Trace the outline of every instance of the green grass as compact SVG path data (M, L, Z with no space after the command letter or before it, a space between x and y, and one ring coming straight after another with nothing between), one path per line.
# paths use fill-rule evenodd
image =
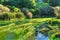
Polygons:
M35 38L37 36L35 35L36 32L35 30L36 30L38 24L41 29L41 25L46 23L46 22L49 22L49 20L52 21L53 24L53 21L55 21L55 19L52 18L36 18L36 19L26 19L26 20L5 20L4 21L2 20L0 21L0 40L34 40ZM58 28L58 25L55 26L51 24L50 25L52 29L52 27L54 28L53 30L55 30L55 28ZM60 19L59 20L57 18L56 21L58 21L57 24L58 24L58 22L60 22L60 21L59 21ZM13 38L10 38L11 35L13 35ZM6 38L7 38L7 39ZM10 39L9 39L10 38Z

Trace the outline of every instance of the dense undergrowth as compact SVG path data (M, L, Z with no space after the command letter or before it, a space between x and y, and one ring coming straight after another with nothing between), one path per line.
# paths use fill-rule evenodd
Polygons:
M38 25L41 30L41 32L44 34L48 32L49 33L49 36L51 34L52 31L51 30L54 30L57 31L56 29L59 28L59 25L58 24L60 24L60 21L59 21L60 19L56 19L56 20L52 18L41 18L40 20L38 17L37 19L26 19L26 20L14 20L11 22L11 20L10 21L8 20L8 21L0 21L0 40L35 40L35 37L36 37L36 28L38 28ZM50 30L48 31L45 29L47 32L43 32L44 29L42 29L46 27L47 28ZM45 26L45 24L48 24L49 26L47 27L47 26ZM57 22L54 24L54 22ZM56 33L59 33L59 32L56 32ZM45 27L43 27L44 25ZM55 26L55 25L57 25ZM39 20L39 21L38 21ZM52 24L53 23L53 24ZM50 32L51 31L51 32ZM51 37L51 36L50 36Z
M35 40L36 36L37 38L38 31L41 32L44 36L48 36L49 40L60 40L60 0L40 0L42 1L38 0L0 0L0 40ZM37 31L38 28L40 30ZM39 36L41 36L40 34Z

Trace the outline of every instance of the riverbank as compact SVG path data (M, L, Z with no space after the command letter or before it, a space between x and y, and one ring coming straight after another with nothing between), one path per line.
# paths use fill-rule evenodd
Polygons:
M26 20L13 20L12 22L10 19L9 21L6 20L5 21L0 21L0 35L1 37L0 38L1 40L5 40L7 38L8 40L35 40L36 35L40 37L41 36L42 37L44 34L48 33L50 30L49 28L51 28L52 30L55 30L56 28L59 28L58 24L60 23L60 21L59 21L60 19L54 19L54 18L36 18L36 19L26 19ZM36 29L39 28L39 32L37 32L37 34L36 34ZM45 26L45 24L49 24L50 25L49 28L47 26ZM45 28L48 28L49 29L48 31ZM11 35L13 35L11 39ZM40 29L43 29L43 30L40 30ZM52 28L54 26L54 28ZM41 31L41 33L39 33ZM56 26L55 26L56 23ZM42 34L40 35L40 34ZM53 23L53 24L52 23ZM57 26L57 27L56 26ZM47 32L46 31L47 31ZM10 36L9 35L10 35ZM44 36L45 37L45 36ZM39 39L39 38L38 38ZM48 39L49 39L49 38Z

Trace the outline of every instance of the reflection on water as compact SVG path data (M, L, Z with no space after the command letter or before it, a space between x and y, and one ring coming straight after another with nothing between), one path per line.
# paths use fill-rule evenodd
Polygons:
M48 40L48 37L43 35L42 33L38 32L37 37L35 40Z

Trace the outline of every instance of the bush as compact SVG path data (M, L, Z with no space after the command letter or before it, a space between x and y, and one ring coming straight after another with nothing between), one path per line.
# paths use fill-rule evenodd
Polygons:
M0 15L0 20L5 20L10 19L10 18L7 13L4 13Z
M46 3L37 3L36 8L36 15L39 17L48 17L46 16L50 17L48 16L54 16L54 9ZM41 5L40 6L40 4L41 4Z
M8 15L10 19L14 19L15 17L15 13L14 12L10 12L9 14L8 12Z
M16 19L16 18L19 19L24 19L25 17L23 13L22 12L16 13L17 12L13 13L15 12L10 12L6 13L1 13L0 16L0 20L5 20Z
M11 12L19 12L20 11L21 12L20 8L18 8L14 6L8 6L11 10Z
M34 17L41 17L41 9L40 8L36 8L35 11Z
M42 9L42 15L47 16L54 16L54 10L51 6L47 6L43 8Z
M34 14L35 13L35 9L30 9L28 10Z
M16 18L20 19L25 17L23 13L16 13L15 16Z
M19 12L20 10L20 9L15 7L13 10L15 11L13 12Z
M9 12L7 13L2 13L0 16L0 20L7 20L14 19L15 18L15 14L13 14Z

